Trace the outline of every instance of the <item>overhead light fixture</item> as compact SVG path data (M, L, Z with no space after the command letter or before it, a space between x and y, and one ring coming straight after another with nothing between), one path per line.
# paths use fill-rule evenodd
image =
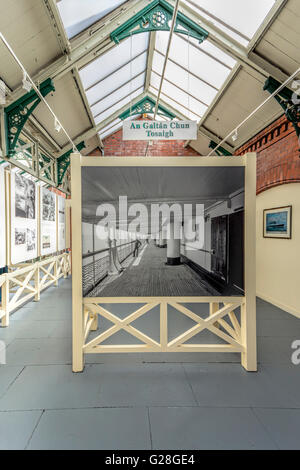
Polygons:
M60 123L56 117L55 119L54 126L56 131L59 133L61 131L62 127Z
M32 83L28 80L27 75L25 71L23 71L23 75L22 86L25 91L30 92L32 88Z
M232 140L235 142L238 138L238 129L236 129L233 134L232 136Z

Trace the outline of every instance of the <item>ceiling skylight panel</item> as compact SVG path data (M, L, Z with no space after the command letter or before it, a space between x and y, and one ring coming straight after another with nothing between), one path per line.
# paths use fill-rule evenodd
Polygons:
M189 119L194 120L198 122L199 121L201 116L195 114L190 111L184 106L166 95L162 92L161 95L162 104L167 106L168 104L176 111L180 113L187 119ZM150 92L151 92L156 96L158 91L156 87L153 87L151 84L150 88Z
M108 130L123 122L124 121L122 121L118 118L117 118L102 129L101 130L99 133L100 134L107 131Z
M221 62L214 59L213 54L209 55L200 49L202 48L197 48L180 37L175 35L173 37L170 51L169 60L177 63L183 68L219 89L222 85L230 72L231 68L225 64L223 65ZM167 38L167 34L161 33L157 38L156 44L159 51L161 52L165 50Z
M174 85L168 81L164 80L162 88L162 92L166 95L183 105L191 111L197 114L202 115L207 111L207 107L200 102L195 99L183 90ZM160 82L160 77L154 73L152 73L151 82L154 87L158 89Z
M86 91L87 98L90 105L92 106L96 104L110 93L115 91L119 88L132 80L140 74L141 74L146 70L147 53L146 53L134 60L132 63L122 67L116 72L102 81L102 82Z
M93 24L124 3L126 0L61 0L56 3L58 8L68 36L70 39Z
M115 104L105 111L96 117L95 118L95 123L98 124L106 119L124 106L128 104L128 107L130 107L130 103L142 92L139 90L135 91L137 92L132 93L131 98L129 97L125 98L121 101L120 102ZM121 115L121 110L120 113Z
M141 89L140 92L143 92L145 77L145 72L135 79L131 81L114 92L102 100L94 106L90 107L94 116L100 113L107 108L111 106L133 93L138 89Z
M129 38L118 45L87 65L87 66L80 70L80 75L84 88L87 89L92 86L97 84L101 80L105 79L132 60L148 50L148 45L149 33L139 35L142 37L138 40Z
M239 41L247 45L254 35L275 3L275 0L217 0L184 0L185 3L194 9L194 10L225 31L233 37L237 37ZM238 36L239 32L242 36Z

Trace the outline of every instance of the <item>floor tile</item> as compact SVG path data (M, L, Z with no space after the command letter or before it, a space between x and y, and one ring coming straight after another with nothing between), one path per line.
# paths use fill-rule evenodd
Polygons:
M0 412L0 450L24 450L36 426L41 415L41 412L37 411L25 411L21 412Z
M300 410L288 409L254 409L254 412L269 434L281 450L300 450L300 440L299 436L300 422Z
M264 370L271 380L273 385L273 389L278 390L282 395L289 394L293 399L298 408L300 405L300 365L296 366L292 365L291 366L281 365L265 365Z
M90 409L55 411L46 411L43 415L39 424L30 442L29 449L58 449L113 450L151 449L150 436L147 410L142 408L111 408L107 409Z
M23 369L23 367L21 366L16 366L0 365L0 398L5 393L8 388L19 375Z
M98 405L101 387L101 375L98 371L97 366L92 370L86 366L84 373L73 374L70 365L54 365L52 366L28 366L10 388L8 392L0 400L0 410L22 410L72 408L80 408Z
M189 365L185 364L184 367L196 398L199 405L203 406L240 407L250 407L254 406L261 407L286 407L297 406L296 401L287 390L274 388L273 382L266 373L264 369L260 367L258 372L254 373L247 372L239 364L229 364Z
M196 449L221 450L226 449L235 450L242 449L246 450L265 449L276 449L275 445L250 408L191 408L182 407L178 408L150 408L150 420L153 449L182 450L187 449L191 450Z
M161 406L192 405L196 404L190 387L185 377L184 370L180 364L156 364L118 365L112 364L108 365L98 366L101 374L101 385L100 404L103 406Z
M67 338L66 339L58 338L47 338L43 339L16 339L10 343L7 349L7 365L31 365L54 364L71 364L72 358L71 340Z

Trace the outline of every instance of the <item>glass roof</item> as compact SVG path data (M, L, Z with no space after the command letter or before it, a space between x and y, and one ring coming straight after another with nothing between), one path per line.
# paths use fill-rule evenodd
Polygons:
M59 0L57 3L58 8L66 30L68 37L71 38L78 34L102 18L128 0Z
M122 127L122 121L117 117L130 105L148 94L154 99L158 96L169 36L169 31L156 31L153 56L149 54L150 33L134 35L115 45L106 53L92 61L79 71L82 82L95 124L102 127L99 133L102 139ZM228 78L237 61L207 40L201 44L195 39L179 33L174 33L161 91L161 104L174 113L178 119L185 118L199 122L207 111ZM274 0L186 0L180 0L195 13L207 19L225 33L244 46L248 45L276 1ZM126 0L59 0L57 4L68 35L70 38L82 31L124 3ZM157 116L157 119L169 119L163 116ZM123 24L119 16L117 25ZM149 87L145 90L146 82Z
M217 0L182 0L182 2L191 7L196 12L217 26L229 35L244 45L247 46L252 38L275 3L276 0Z
M80 70L80 75L93 116L96 124L101 122L120 109L143 93L146 75L149 38L149 34L145 33L140 36L139 41L129 38Z

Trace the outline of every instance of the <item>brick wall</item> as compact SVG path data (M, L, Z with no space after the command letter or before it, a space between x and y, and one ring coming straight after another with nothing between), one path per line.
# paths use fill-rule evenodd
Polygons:
M103 140L105 156L145 156L148 142L146 141L122 141L122 129ZM198 152L197 152L190 147L184 147L185 141L171 141L153 141L153 144L148 146L147 156L199 156Z
M199 153L190 147L184 147L185 141L170 140L160 141L152 141L152 145L148 145L148 141L122 141L122 128L120 130L109 136L103 139L104 149L104 154L107 156L145 156L147 151L147 156L199 156ZM145 116L138 119L151 120ZM94 155L101 155L101 151L97 151Z
M257 152L257 192L258 194L270 188L287 183L300 182L300 156L299 151L300 145L293 125L287 120L285 116L282 116L258 134L237 150L236 155L242 155L248 152ZM147 145L147 141L122 141L122 129L103 139L105 156L145 156ZM148 156L200 156L197 152L190 147L184 147L184 141L154 141L152 145L148 147ZM101 155L100 150L94 150L91 155Z
M283 116L277 120L254 137L239 149L235 155L242 155L248 152L257 152L257 192L258 194L270 188L287 183L300 182L300 156L299 151L300 145L293 125Z

